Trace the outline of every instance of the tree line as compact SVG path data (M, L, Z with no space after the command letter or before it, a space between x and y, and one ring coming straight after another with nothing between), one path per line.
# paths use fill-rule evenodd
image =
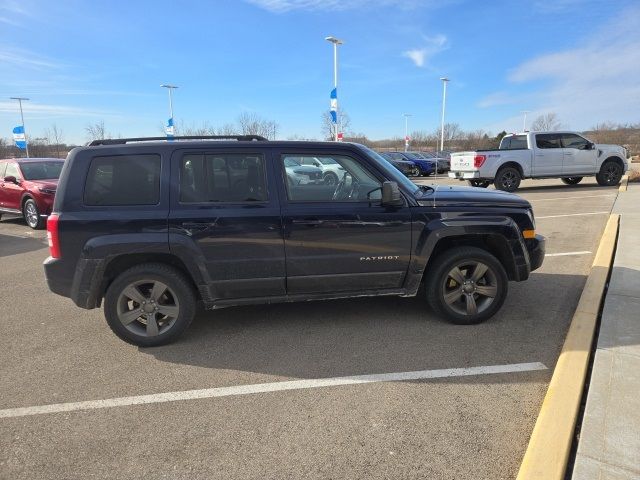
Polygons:
M238 135L259 135L271 140L277 140L280 128L276 121L265 118L253 112L244 112L237 117L235 122L228 122L216 127L205 121L198 125L194 123L189 124L180 119L175 126L175 135L219 135L223 136ZM455 151L497 148L506 131L495 134L481 129L473 130L465 130L457 123L445 123L444 128L445 150ZM623 124L602 121L583 133L597 143L606 143L626 146L632 156L640 154L640 123ZM64 158L74 145L66 143L63 130L55 123L36 136L29 136L29 149L31 157L51 157ZM389 138L373 140L364 133L353 130L351 119L345 111L339 109L338 114L340 129L344 134L344 140L360 143L379 150L404 150L404 138L397 135ZM410 134L410 148L414 150L425 150L436 151L440 149L441 130L438 128L432 131L416 130ZM564 128L557 115L552 112L535 118L529 128L533 131L553 131ZM96 139L119 138L120 134L115 135L107 129L103 120L85 125L85 140L89 142ZM25 152L16 148L10 139L0 137L0 158L23 157ZM321 140L333 140L333 126L329 112L321 113L320 122ZM294 134L289 136L287 140L318 140ZM159 135L164 137L164 125L159 125Z

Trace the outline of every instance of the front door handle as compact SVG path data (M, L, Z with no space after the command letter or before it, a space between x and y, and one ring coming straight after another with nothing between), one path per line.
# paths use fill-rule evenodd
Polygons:
M294 225L298 225L310 227L317 227L323 224L324 222L323 220L315 219L311 218L309 219L293 220L292 222Z
M189 230L205 230L209 228L213 225L213 223L203 222L183 222L182 225L183 228Z

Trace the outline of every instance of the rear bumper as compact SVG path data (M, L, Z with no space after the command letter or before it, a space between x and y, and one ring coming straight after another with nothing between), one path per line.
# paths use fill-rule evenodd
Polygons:
M99 306L100 300L98 296L100 284L100 280L102 277L104 262L102 260L86 259L80 259L75 268L71 268L61 259L57 259L49 256L44 262L45 275L48 287L54 293L69 298L79 307L87 309L92 309Z
M481 178L479 172L471 172L453 171L449 171L448 176L451 178L462 180L475 179Z

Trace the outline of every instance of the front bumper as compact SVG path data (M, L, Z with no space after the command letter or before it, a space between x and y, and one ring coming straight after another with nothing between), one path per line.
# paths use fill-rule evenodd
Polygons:
M530 271L533 271L541 267L543 263L545 255L546 247L546 238L540 235L536 235L535 238L525 240L529 256L530 262Z
M453 171L449 171L448 176L450 178L462 180L475 179L481 178L479 172L471 172Z

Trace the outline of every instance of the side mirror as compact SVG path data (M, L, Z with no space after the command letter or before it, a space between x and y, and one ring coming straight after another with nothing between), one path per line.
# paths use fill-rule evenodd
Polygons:
M593 143L587 143L586 148L586 150L593 150L595 148L595 144Z
M15 176L9 175L10 176L5 176L4 179L5 182L10 183L18 184L18 182Z
M382 206L400 206L404 205L404 201L402 197L397 182L385 181L382 185L382 200L381 202Z

